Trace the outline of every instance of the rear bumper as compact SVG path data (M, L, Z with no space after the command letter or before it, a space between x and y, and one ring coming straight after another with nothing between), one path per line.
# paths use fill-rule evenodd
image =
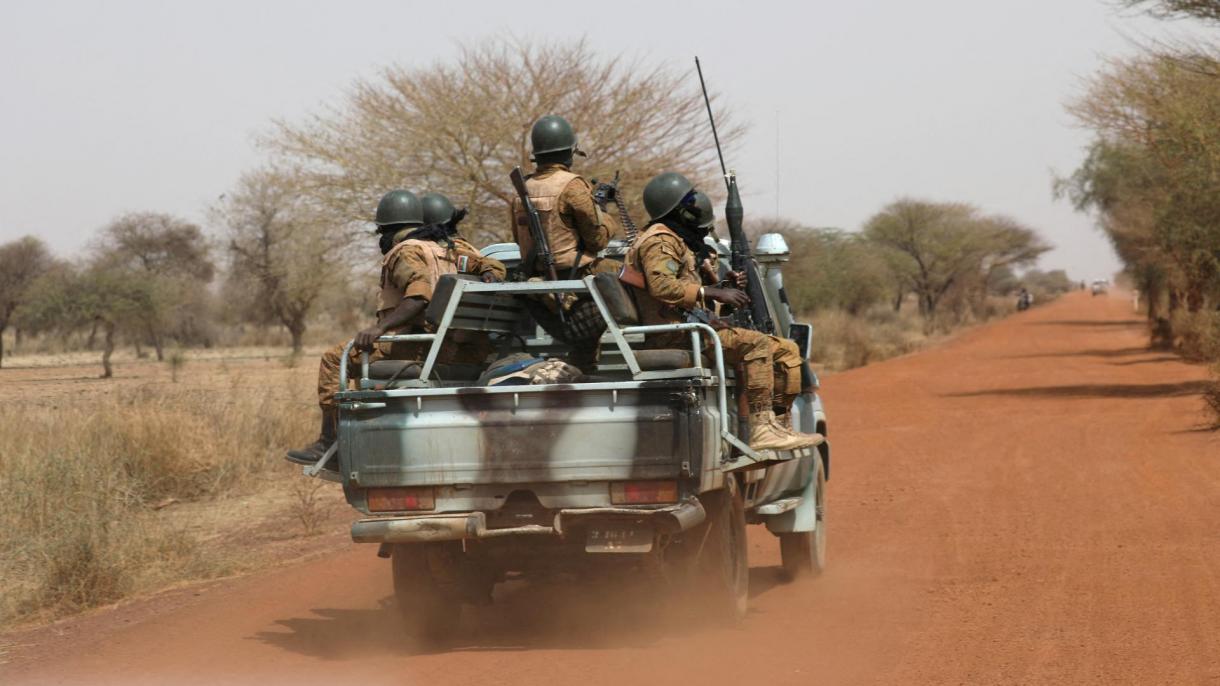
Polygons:
M697 498L691 497L675 505L626 507L607 507L564 509L556 513L552 526L531 525L517 527L488 529L484 512L369 518L356 521L351 528L352 540L359 543L415 543L514 536L560 536L587 523L619 519L645 520L659 532L672 534L687 530L703 521L707 514Z

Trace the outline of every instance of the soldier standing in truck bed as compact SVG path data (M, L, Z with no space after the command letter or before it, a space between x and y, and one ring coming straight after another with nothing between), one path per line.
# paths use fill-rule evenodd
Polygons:
M568 121L557 115L546 115L537 120L531 130L532 157L536 170L525 179L526 190L538 214L555 262L556 275L561 279L580 279L597 272L617 272L620 262L596 257L608 244L611 235L608 220L594 199L593 188L588 181L571 170L575 155L586 155L578 147L576 135ZM530 312L548 332L573 346L568 361L589 373L596 362L599 339L606 326L588 296L564 303L567 321L561 325L558 317L541 309L539 305L553 306L553 300L531 301ZM534 245L520 200L514 197L510 216L514 239L520 247L525 273L545 277L544 266L536 256L534 264L524 264L534 252Z
M626 265L642 274L644 287L635 291L642 325L682 323L690 310L709 310L711 303L719 302L741 309L749 304L749 297L738 288L704 285L699 264L710 249L704 241L710 226L696 205L695 188L682 174L667 172L654 177L644 188L644 203L651 223L636 239L628 253ZM749 409L750 445L754 450L788 450L817 445L824 440L821 435L799 433L777 420L773 407L785 403L786 388L777 388L774 365L777 346L768 335L753 330L727 326L713 319L712 323L723 347L726 363L741 364L746 373L745 388ZM650 335L646 343L649 347L678 348L685 346L688 334L675 332L670 334Z
M425 332L429 329L422 316L441 275L460 273L479 275L486 282L501 281L505 275L505 268L499 261L482 256L477 249L458 235L457 225L465 215L465 210L457 210L444 195L431 193L418 198L408 190L394 190L384 195L377 208L375 220L380 249L383 254L376 323L356 334L350 361L359 362L359 351L370 350L370 362L382 359L422 360L431 345L426 342L377 343L379 336ZM322 415L320 436L312 445L288 452L289 460L300 463L315 463L336 440L337 410L334 396L339 391L339 370L344 344L339 344L322 354L319 370L318 394ZM437 359L443 363L482 363L492 350L484 334L463 331L469 335L466 341L447 341Z

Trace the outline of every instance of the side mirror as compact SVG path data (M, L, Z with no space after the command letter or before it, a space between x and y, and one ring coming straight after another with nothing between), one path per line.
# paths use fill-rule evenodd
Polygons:
M801 351L802 359L808 360L811 357L812 347L813 325L804 323L791 323L789 329L789 338L797 344L799 350Z

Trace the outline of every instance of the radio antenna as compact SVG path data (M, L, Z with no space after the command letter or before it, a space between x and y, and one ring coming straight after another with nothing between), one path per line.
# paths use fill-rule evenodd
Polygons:
M700 59L696 56L695 61L703 96L709 119L716 147L719 162L725 182L727 191L729 186L729 175L725 164L713 114L708 93L701 68Z

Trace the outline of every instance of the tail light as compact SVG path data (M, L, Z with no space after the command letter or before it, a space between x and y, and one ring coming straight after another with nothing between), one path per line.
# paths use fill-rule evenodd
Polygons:
M367 491L367 504L370 512L387 512L417 510L432 510L435 506L434 488L430 487L399 487L397 488L372 488Z
M678 490L676 481L668 480L654 480L650 481L634 481L612 482L610 487L611 499L612 504L648 504L671 503L678 501Z

